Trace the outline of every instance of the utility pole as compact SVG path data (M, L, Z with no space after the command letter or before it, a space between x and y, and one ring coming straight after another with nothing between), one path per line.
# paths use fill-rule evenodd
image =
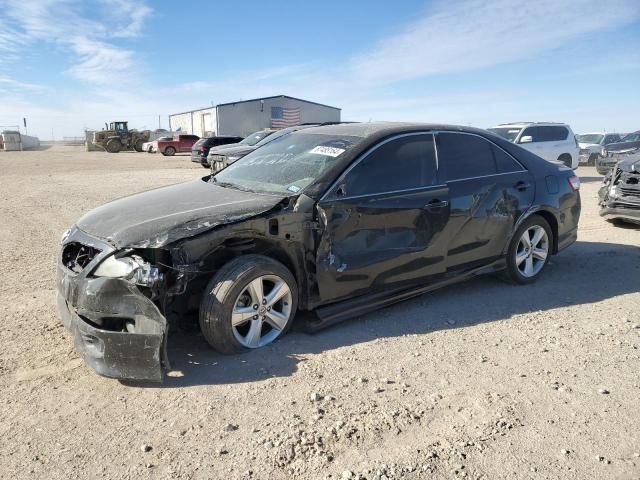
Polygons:
M158 129L161 129L161 115L158 115Z

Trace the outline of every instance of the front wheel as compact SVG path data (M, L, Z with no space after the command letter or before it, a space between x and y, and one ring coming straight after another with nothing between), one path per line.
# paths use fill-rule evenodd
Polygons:
M511 241L507 255L507 267L504 273L504 277L513 283L524 284L531 283L537 279L545 267L552 252L553 236L551 229L547 221L540 216L534 215L529 218L518 228Z
M268 257L257 255L243 255L232 260L221 268L210 281L201 300L199 321L202 332L208 343L216 350L222 353L229 354L262 347L271 343L285 334L291 324L297 310L297 284L291 272L282 264Z
M110 153L118 153L122 150L123 146L121 141L120 140L116 138L112 138L107 141L105 146L105 150Z

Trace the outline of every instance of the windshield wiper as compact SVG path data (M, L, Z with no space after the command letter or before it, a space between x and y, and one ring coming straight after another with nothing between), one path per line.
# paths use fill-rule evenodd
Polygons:
M221 182L217 180L216 181L214 176L214 183L218 186L222 186L220 187L235 189L240 191L251 192L253 191L251 190L242 186L228 182Z

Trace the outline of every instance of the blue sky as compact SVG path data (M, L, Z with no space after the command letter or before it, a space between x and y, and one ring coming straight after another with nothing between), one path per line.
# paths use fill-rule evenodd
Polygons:
M300 2L296 1L244 2L222 0L197 2L110 0L0 0L0 126L16 125L26 116L30 132L45 138L81 135L84 128L99 128L106 120L127 119L134 128L157 128L159 114L164 128L169 113L247 98L286 94L342 107L344 120L400 120L445 122L487 127L502 122L520 120L568 122L576 132L603 130L632 131L640 128L640 1L636 0L539 0L530 3L507 0L462 0L344 1Z

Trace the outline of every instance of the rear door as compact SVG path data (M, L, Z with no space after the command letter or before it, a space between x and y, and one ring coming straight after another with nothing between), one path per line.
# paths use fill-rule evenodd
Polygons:
M437 136L439 171L448 188L450 205L449 223L447 227L446 271L466 270L490 263L500 257L517 221L533 202L534 194L534 182L530 173L515 159L495 144L476 134L457 132L439 132Z
M427 281L444 273L446 244L443 234L449 214L447 186L438 183L434 139L432 133L413 133L398 136L382 142L356 161L328 192L318 205L321 235L317 252L317 275L320 295L323 302Z

